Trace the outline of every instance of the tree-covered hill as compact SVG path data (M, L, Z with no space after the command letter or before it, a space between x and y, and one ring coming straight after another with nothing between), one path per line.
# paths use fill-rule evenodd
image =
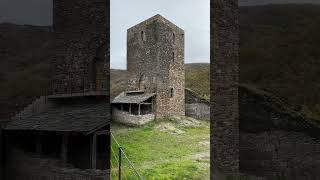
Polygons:
M241 8L240 13L241 44L240 59L240 82L254 85L286 99L292 103L302 105L302 110L311 115L320 116L320 80L318 77L320 73L320 6L310 5L270 5L268 6L246 7Z
M203 97L207 99L209 99L210 89L210 76L209 78L210 72L210 67L209 63L191 63L185 65L185 84L186 88L189 88L196 92ZM122 91L126 90L127 81L128 79L126 70L123 70L111 69L111 83L110 81L111 87L111 97L114 97L121 93Z

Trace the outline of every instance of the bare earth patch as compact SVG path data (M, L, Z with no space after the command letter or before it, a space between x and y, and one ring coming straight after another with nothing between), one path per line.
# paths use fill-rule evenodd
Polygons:
M210 147L210 141L203 141L199 142L199 145L205 147Z
M202 123L198 120L190 117L182 116L174 116L173 119L176 123L184 127L199 127Z
M171 134L175 134L177 135L185 133L186 132L175 127L175 125L171 123L165 122L163 122L155 126L155 129L157 129L161 131L162 132L166 132Z
M195 154L194 153L191 157L191 159L198 161L196 162L210 162L210 153L209 151L207 152L202 152Z

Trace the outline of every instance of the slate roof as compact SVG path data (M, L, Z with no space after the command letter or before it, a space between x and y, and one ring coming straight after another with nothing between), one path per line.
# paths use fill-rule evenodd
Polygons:
M105 100L92 101L83 103L78 101L76 102L61 103L61 99L57 105L49 108L44 112L27 117L23 118L17 118L8 123L5 129L8 130L29 130L48 131L71 132L89 132L104 126L108 124L110 115L108 107L108 102Z
M156 95L155 93L141 93L131 94L127 94L127 92L123 92L116 97L114 99L112 102L113 103L119 103L134 104L138 104L143 102Z

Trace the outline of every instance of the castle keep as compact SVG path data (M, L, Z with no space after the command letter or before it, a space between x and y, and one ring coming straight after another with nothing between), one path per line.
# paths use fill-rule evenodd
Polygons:
M129 75L129 79L127 91L122 93L113 100L114 108L114 113L117 119L123 119L123 113L118 110L126 111L132 115L141 115L137 119L146 118L150 119L157 118L161 118L174 115L185 115L185 94L184 90L185 84L184 59L184 31L160 15L156 15L134 26L127 30L127 68ZM136 119L136 116L129 117Z

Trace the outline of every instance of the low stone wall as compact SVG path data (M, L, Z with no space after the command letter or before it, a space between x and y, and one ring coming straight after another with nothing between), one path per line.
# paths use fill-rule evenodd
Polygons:
M138 115L134 115L128 112L122 111L115 108L113 108L112 113L112 118L114 121L129 125L133 126L142 125L143 125L149 122L154 120L155 117L154 114Z
M251 133L240 133L240 170L247 173L265 177L271 180L276 179L287 180L314 180L318 179L320 170L320 140L309 136L299 132L277 131L269 131L271 132Z
M241 86L239 90L240 96L240 171L246 173L262 176L272 180L287 180L316 180L320 175L320 129L317 120L309 119L299 112L295 111L292 105L288 104L279 98L266 92L247 86Z
M7 161L8 163L6 167L6 179L9 180L70 180L109 180L109 171L105 170L90 170L92 169L85 170L77 169L61 163L59 160L51 159L36 155L27 154L20 150L16 149L11 149L7 154Z
M208 104L202 103L194 103L190 104L186 104L185 106L186 110L186 116L188 116L196 119L203 120L210 120L210 106Z

